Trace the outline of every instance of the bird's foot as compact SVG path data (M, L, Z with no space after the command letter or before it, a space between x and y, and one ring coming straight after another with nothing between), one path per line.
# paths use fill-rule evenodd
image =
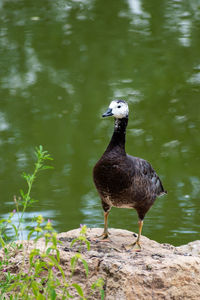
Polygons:
M128 245L124 245L124 248L128 251L133 251L137 252L141 251L141 246L139 242L137 241L132 244Z
M110 242L109 236L109 232L104 232L99 236L97 236L98 241L97 239L97 241L102 242Z

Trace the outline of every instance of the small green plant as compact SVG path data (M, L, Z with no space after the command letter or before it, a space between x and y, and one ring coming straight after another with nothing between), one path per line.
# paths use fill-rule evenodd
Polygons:
M15 209L10 213L8 218L0 220L0 242L2 246L4 246L6 241L10 240L10 237L8 237L7 232L10 228L14 229L13 240L19 239L19 238L23 239L23 234L24 228L22 225L24 222L24 215L27 208L28 207L32 205L32 204L37 201L31 198L31 192L33 184L37 176L40 171L52 168L51 166L45 165L45 161L53 160L47 151L43 150L43 148L40 144L40 146L35 148L35 156L37 157L37 161L36 161L34 170L32 174L30 174L23 172L22 177L26 180L27 189L25 192L22 188L20 191L20 197L18 197L14 196ZM13 217L16 213L17 215L18 225L16 226L13 221Z
M43 170L50 169L53 167L51 166L45 165L45 161L48 160L53 160L49 153L48 152L43 150L43 148L41 145L35 149L35 154L37 158L37 160L35 164L34 172L32 174L28 174L24 172L22 175L25 180L27 184L27 191L22 190L21 188L20 193L21 197L17 199L15 196L15 201L16 205L17 213L19 217L18 222L18 226L16 232L17 236L19 235L19 231L23 232L23 229L21 229L21 225L23 221L24 214L26 210L26 208L32 205L37 200L32 199L30 193L31 195L32 186L39 172ZM19 207L22 207L22 210L20 214Z
M92 290L98 290L100 292L101 300L104 300L105 295L104 290L104 282L103 278L99 278L96 280L97 281L93 283L91 287Z
M79 247L78 249L78 253L71 258L71 272L72 270L71 276L73 276L74 271L76 267L78 261L81 261L85 269L86 274L88 277L88 265L86 261L87 260L84 260L81 254L81 250L83 245L85 244L87 247L88 252L90 249L90 243L87 239L86 235L87 229L86 225L82 225L81 228L80 235L75 239L71 242L71 247L76 243L78 243Z
M84 292L82 288L78 283L73 281L73 277L78 261L82 263L87 278L89 271L88 263L83 257L81 253L83 245L90 251L90 244L86 236L87 228L84 224L81 228L79 236L71 242L71 247L78 246L77 253L71 258L70 262L71 268L70 275L67 277L60 263L60 253L59 246L61 242L57 238L57 234L53 228L51 220L45 221L41 214L34 219L36 226L30 226L25 229L29 231L27 240L35 244L28 253L27 246L22 242L16 242L20 237L23 238L24 225L24 215L27 208L35 202L31 197L31 192L33 184L38 174L38 172L52 167L45 165L45 160L52 160L47 151L44 151L42 146L38 146L35 151L37 159L33 173L31 174L22 173L27 185L27 191L20 190L20 197L14 197L14 201L16 208L13 212L9 214L8 218L0 220L0 243L4 252L3 258L0 258L0 299L4 300L9 299L13 300L30 299L42 300L51 299L68 299L73 298L74 290L79 295L80 299L85 300ZM92 284L90 295L93 295L94 291L99 291L101 299L104 300L104 281L100 277L96 282ZM21 255L21 262L16 266L12 261L12 257L20 253ZM14 232L12 239L7 235L7 231L11 228ZM16 213L18 217L18 225L14 224L13 217ZM40 245L44 245L41 250Z

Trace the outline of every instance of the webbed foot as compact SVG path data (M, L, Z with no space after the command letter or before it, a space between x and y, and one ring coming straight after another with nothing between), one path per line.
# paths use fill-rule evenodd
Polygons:
M104 232L99 236L97 236L98 241L97 239L97 241L102 242L110 242L109 236L109 232Z
M139 242L137 241L132 244L128 245L124 245L124 248L128 251L140 252L141 250L141 246Z

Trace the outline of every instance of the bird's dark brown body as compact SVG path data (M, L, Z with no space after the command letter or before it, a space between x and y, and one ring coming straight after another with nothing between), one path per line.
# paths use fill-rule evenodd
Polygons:
M128 122L128 117L119 119L115 119L115 126L113 135L109 144L106 150L100 159L96 164L93 170L93 176L94 182L101 199L103 208L105 213L108 213L112 206L122 208L133 208L137 211L140 221L144 219L145 215L155 201L156 197L166 193L158 176L150 164L143 159L127 155L125 151L125 141L126 129Z
M106 154L103 155L94 168L94 181L101 198L103 207L105 211L109 210L112 206L122 208L135 208L138 213L140 219L144 219L146 213L152 205L157 197L165 192L163 188L160 180L151 166L147 161L139 158L130 156L125 154L125 155L119 157L112 152L112 155Z

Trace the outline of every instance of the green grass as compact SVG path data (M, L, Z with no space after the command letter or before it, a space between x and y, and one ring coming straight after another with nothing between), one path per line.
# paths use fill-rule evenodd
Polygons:
M78 250L69 262L70 268L68 278L66 275L60 262L60 253L59 246L62 242L57 239L57 234L52 225L52 221L44 219L42 215L39 215L35 218L36 226L28 226L25 228L28 233L28 241L34 245L28 253L27 248L27 241L23 242L24 220L24 215L27 207L31 207L35 200L31 198L31 192L33 184L37 177L39 172L48 169L52 169L51 166L46 165L46 161L51 161L52 159L48 152L43 150L42 146L35 148L36 162L34 166L34 170L32 174L23 173L23 177L26 182L27 189L25 191L21 189L19 197L14 197L15 209L9 215L7 219L0 220L0 242L2 249L3 256L0 260L0 299L3 300L9 299L14 300L26 300L32 299L36 300L72 299L74 292L82 299L86 299L85 294L92 296L97 291L99 295L98 299L104 300L104 282L102 278L98 278L91 286L88 291L84 291L78 282L74 282L73 278L78 262L80 262L87 278L89 275L89 267L87 262L83 257L81 253L82 247L85 245L88 251L90 251L90 243L86 238L87 228L85 225L81 227L80 235L71 242L71 247L78 243ZM21 259L16 266L16 262L14 263L12 258L20 254ZM43 241L45 245L44 249L39 249L37 245L39 241ZM11 228L14 232L12 237L8 236L8 232ZM17 215L18 222L14 224L13 219L14 215Z

